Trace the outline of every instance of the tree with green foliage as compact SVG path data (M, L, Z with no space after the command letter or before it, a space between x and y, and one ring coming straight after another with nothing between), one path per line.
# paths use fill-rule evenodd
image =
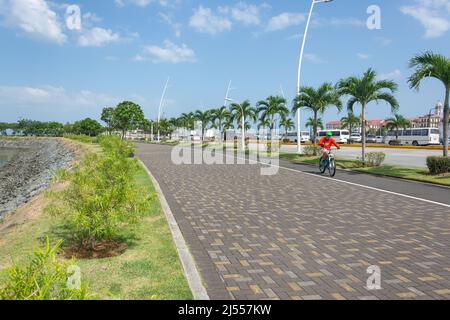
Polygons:
M77 269L75 259L69 261L58 258L57 254L62 244L61 240L57 242L55 246L51 246L49 238L47 236L44 248L36 246L33 252L27 256L29 256L27 261L20 264L16 264L12 267L6 270L6 276L0 285L0 300L87 300L89 297L87 286L81 279L77 280L73 283L68 281Z
M119 104L114 110L113 115L113 122L116 129L121 131L122 135L122 139L124 139L126 132L130 130L136 130L140 126L141 126L145 118L142 109L138 104L128 101L124 101Z
M221 108L216 109L211 112L212 120L214 123L217 122L216 124L217 128L219 131L220 140L221 142L224 138L224 134L225 134L223 125L226 120L230 115L230 113L228 109L224 106L220 107Z
M188 130L194 130L195 124L195 114L192 112L188 113L183 113L180 118L180 120L184 128Z
M277 96L269 96L266 100L262 100L257 103L257 113L260 114L260 119L264 121L265 120L269 120L269 129L271 133L276 128L277 116L280 120L286 118L289 113L289 111L286 105L286 101L283 97Z
M150 203L146 191L137 186L134 178L139 169L138 159L128 157L134 153L134 146L130 143L122 140L116 136L103 136L99 139L102 152L98 153L93 152L86 155L83 161L70 171L63 171L58 178L64 182L69 182L66 188L48 193L53 201L45 210L51 214L63 217L74 239L71 239L84 248L94 250L99 241L117 240L120 232L123 227L132 223L136 223L147 211Z
M241 134L245 139L245 132L246 128L250 126L249 121L256 121L257 117L257 109L251 106L249 100L246 100L241 103L232 103L230 106L230 113L234 122L238 123L236 127L241 129L242 133ZM244 128L242 128L242 122L244 122Z
M445 89L444 115L443 120L443 138L444 144L443 153L444 157L448 157L449 137L449 118L450 110L449 106L450 92L450 57L446 57L443 55L435 53L429 51L415 56L410 61L410 68L415 68L415 71L408 80L410 87L419 90L422 81L427 78L434 78L442 82Z
M280 126L284 128L285 130L285 134L286 138L287 138L289 131L295 128L295 124L293 120L291 118L287 117L283 117L283 118L280 122Z
M107 130L110 135L115 128L114 121L114 114L115 108L109 107L107 107L102 110L101 119L107 126L106 127Z
M353 134L353 128L360 126L361 122L361 121L360 117L355 115L353 112L349 111L347 116L342 118L341 117L341 121L342 129L349 129L351 135L352 132Z
M201 127L202 133L201 131L201 136L202 142L204 139L205 131L207 127L211 121L211 113L209 110L205 111L197 110L194 114L195 120L201 122Z
M318 125L317 127L318 119L320 114L324 114L330 106L335 106L340 112L342 109L342 104L339 94L331 83L323 83L320 87L316 89L312 87L302 87L298 96L294 100L294 105L292 110L293 114L297 113L298 109L302 108L310 110L313 114L313 133L312 140L315 142L318 134Z
M389 118L385 120L387 124L386 123L386 128L389 130L393 130L395 129L396 134L396 138L398 141L399 133L399 129L401 128L406 129L406 128L411 126L411 121L410 121L403 116L399 114L394 114L394 117Z
M324 126L322 118L317 118L311 117L309 118L308 118L306 123L306 127L311 128L324 128Z
M365 119L366 109L371 102L385 101L391 108L391 112L395 112L399 109L399 104L393 93L397 92L398 86L393 80L377 80L377 74L373 69L369 69L364 73L362 77L355 77L355 76L343 79L338 83L337 87L340 95L351 96L347 103L348 110L353 112L356 104L360 104L362 108L361 114L362 136L362 161L365 162L366 136L366 121Z
M103 128L99 122L90 118L88 118L81 120L74 123L72 128L73 133L78 134L85 135L91 137L95 137L99 135L102 131Z

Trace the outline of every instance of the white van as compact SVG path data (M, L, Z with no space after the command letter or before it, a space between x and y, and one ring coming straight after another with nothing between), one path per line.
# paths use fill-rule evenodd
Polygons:
M337 143L342 144L346 144L350 138L350 134L349 130L322 130L318 132L318 139L319 139L326 136L326 133L330 131L333 135L333 137L336 141Z
M290 132L286 135L287 134L283 135L282 139L293 143L297 143L298 139L298 133L296 132ZM301 134L301 142L304 143L311 141L310 133L307 131L302 131Z

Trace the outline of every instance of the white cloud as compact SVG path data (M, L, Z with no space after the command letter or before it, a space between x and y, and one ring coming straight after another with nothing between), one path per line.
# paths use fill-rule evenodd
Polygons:
M195 52L191 49L185 44L179 46L165 39L163 46L148 46L144 47L143 53L138 55L133 59L136 61L150 61L154 63L159 63L166 62L176 64L184 62L196 62Z
M229 6L219 7L219 11L230 16L234 20L243 24L247 26L252 25L261 25L261 15L263 10L270 8L270 5L264 3L260 5L248 4L244 2L240 2L233 6Z
M232 23L227 17L215 14L210 8L206 8L200 5L194 12L193 16L190 19L189 25L193 28L200 32L204 33L215 34L224 31L230 30L232 27Z
M63 87L47 86L30 87L26 86L0 86L0 105L11 107L12 106L23 106L27 107L40 106L79 106L83 107L112 105L118 100L108 95L97 93L88 90L84 90L77 92L68 92Z
M92 28L92 29L84 31L80 36L78 40L78 45L82 47L98 47L103 46L110 43L119 42L120 38L119 34L115 33L109 29L105 29L97 27Z
M61 44L66 43L67 38L62 29L62 25L57 15L49 6L45 0L0 0L0 16L3 16L5 24L10 27L19 29L33 37Z
M286 12L279 15L272 17L269 21L266 31L276 31L286 29L286 28L299 25L305 21L305 15L301 13L294 13Z
M158 15L162 18L162 20L172 28L174 32L176 37L180 37L181 35L182 24L180 23L174 22L172 17L170 15L166 14L160 12Z
M402 73L399 69L395 69L394 71L387 73L378 75L377 79L380 80L399 80L403 78L403 74Z
M405 14L411 16L420 22L425 29L425 38L436 38L442 36L450 30L450 0L415 0L415 5L403 6L399 9Z
M173 6L176 5L180 3L180 0L130 0L114 0L115 3L117 7L122 7L126 6L127 3L141 7L146 7L149 5L153 3L160 3L158 4L165 7L169 6Z
M370 55L365 53L357 53L357 57L362 60L366 60L369 59Z

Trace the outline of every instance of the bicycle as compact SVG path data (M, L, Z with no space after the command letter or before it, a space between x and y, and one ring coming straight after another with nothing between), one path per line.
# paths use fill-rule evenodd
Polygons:
M327 169L328 169L330 177L334 177L336 173L336 164L335 155L333 154L331 148L328 154L326 160L323 160L323 156L320 157L319 162L319 169L322 174L324 174Z

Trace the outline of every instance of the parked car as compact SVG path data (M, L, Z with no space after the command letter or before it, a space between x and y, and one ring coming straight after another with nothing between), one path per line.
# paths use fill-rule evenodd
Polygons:
M370 134L369 134L366 139L366 142L369 143L376 143L376 135Z
M353 133L352 135L351 133L350 139L354 142L362 142L362 138L361 134L357 133Z
M382 136L376 136L376 143L381 144L385 143L384 142L384 137Z

